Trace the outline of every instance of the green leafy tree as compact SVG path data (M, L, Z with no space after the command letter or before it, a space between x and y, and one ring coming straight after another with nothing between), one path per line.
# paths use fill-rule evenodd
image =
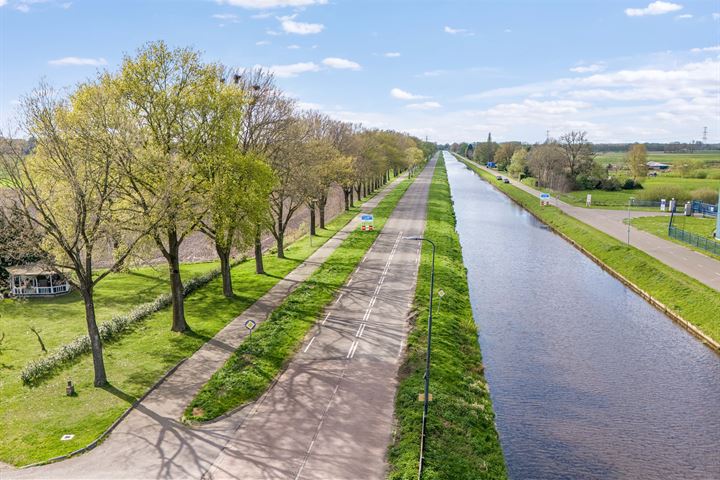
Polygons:
M645 144L635 144L629 147L627 154L627 159L628 167L633 177L633 181L646 177L648 172L647 159L647 152Z

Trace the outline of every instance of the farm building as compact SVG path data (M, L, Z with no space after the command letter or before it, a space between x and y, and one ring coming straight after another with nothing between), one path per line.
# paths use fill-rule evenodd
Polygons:
M669 169L670 165L658 162L651 161L646 163L647 167L651 170L665 170Z

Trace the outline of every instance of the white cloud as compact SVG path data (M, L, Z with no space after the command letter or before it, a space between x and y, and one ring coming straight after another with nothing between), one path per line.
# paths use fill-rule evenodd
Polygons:
M327 4L327 0L218 0L218 3L225 4L250 9L263 9L289 7L302 7L316 5L322 5Z
M720 52L720 45L715 46L699 48L695 48L691 49L692 54L693 53L712 52Z
M691 14L681 14L683 15L678 15L674 18L677 20L689 19L693 18L693 15Z
M433 101L429 101L425 102L413 103L407 105L407 108L419 110L429 110L438 108L442 107L440 103Z
M447 70L440 69L436 70L426 71L420 74L416 75L416 77L434 77L444 75L449 73L449 71Z
M51 60L47 63L54 66L99 66L106 65L107 61L103 57L97 58L88 58L74 57L64 57L59 59Z
M682 5L659 0L651 3L645 8L627 8L625 11L626 15L631 16L660 15L680 10L684 7Z
M251 18L254 19L264 19L268 18L272 16L272 13L268 12L262 12L264 13L255 14L251 15Z
M300 49L301 47L299 45L295 44L292 44L286 47L289 49Z
M412 94L412 93L402 90L398 88L393 88L390 92L391 96L397 99L406 100L414 100L428 98L425 96Z
M214 14L213 13L212 18L220 20L231 21L235 21L238 19L237 15L233 14Z
M303 73L320 71L320 67L313 62L300 62L300 63L281 65L274 65L267 67L256 65L256 68L265 68L273 73L277 78L290 78L295 77Z
M271 44L271 42L266 40L260 40L262 41L258 41L254 44L257 46L265 46Z
M28 13L30 9L29 5L28 5L24 3L21 3L15 6L16 10L17 10L23 13Z
M326 66L337 69L341 69L360 70L361 66L357 63L353 61L341 58L333 57L328 57L321 62Z
M458 29L447 26L445 26L443 30L445 33L454 34L452 35L457 34L465 33L468 31L465 29Z
M389 58L394 58L399 57L402 55L398 52L387 52L383 54L383 56Z
M602 64L592 64L590 65L581 65L571 68L570 67L570 71L577 73L592 73L601 71L605 69L605 66Z
M7 0L0 0L0 7L2 7L6 5L7 4Z
M320 33L325 28L323 24L315 23L296 22L294 19L297 15L278 17L278 19L281 23L282 29L287 33L303 35L314 34Z
M504 33L511 33L512 31L511 29L507 28L505 30L504 28Z
M720 12L716 12L712 13L712 18L715 20L720 20Z

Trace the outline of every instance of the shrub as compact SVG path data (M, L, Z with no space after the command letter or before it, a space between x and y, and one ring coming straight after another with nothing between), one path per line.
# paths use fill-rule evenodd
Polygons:
M684 202L690 200L690 196L688 192L680 187L673 185L652 185L642 191L637 196L642 200L658 201L662 199L671 200L669 199L674 198L679 202Z
M695 170L690 176L693 178L702 179L706 179L708 175L708 174L707 170Z
M637 189L642 189L643 187L641 183L632 179L628 178L629 179L625 179L622 185L622 189L626 190Z
M605 191L617 191L621 190L621 186L620 182L617 178L613 177L602 179L600 183L600 188Z
M716 170L711 172L710 172L708 176L709 179L713 179L717 180L720 179L720 171Z
M601 182L598 178L593 176L584 174L581 174L576 177L575 182L576 189L581 190L592 190L598 188Z
M717 204L718 200L718 190L711 188L705 187L694 190L690 193L692 200L698 200L710 204Z

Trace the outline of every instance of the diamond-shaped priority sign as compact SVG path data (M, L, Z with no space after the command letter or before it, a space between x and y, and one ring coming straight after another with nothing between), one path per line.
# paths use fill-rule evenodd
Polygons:
M245 327L252 332L252 331L256 326L256 322L250 319L245 322Z

